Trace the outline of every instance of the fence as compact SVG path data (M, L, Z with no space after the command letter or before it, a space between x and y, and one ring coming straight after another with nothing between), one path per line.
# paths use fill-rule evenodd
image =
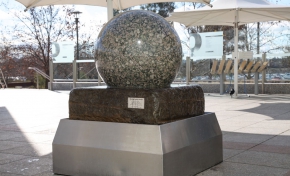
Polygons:
M206 83L218 83L220 87L220 93L224 93L227 89L229 84L230 86L234 80L232 72L221 76L221 74L215 74L208 77L204 75L202 76L195 76L191 74L190 62L193 60L187 58L186 63L186 77L180 78L175 79L173 83L176 84L191 84L196 83L201 85L205 82ZM89 79L83 79L77 78L78 69L77 64L86 63L94 63L94 60L88 59L90 60L76 60L68 64L72 64L72 72L66 76L73 78L68 78L58 79L54 78L53 72L54 68L53 69L53 64L64 64L60 62L50 62L50 84L57 83L62 83L68 85L73 83L72 88L83 86L90 86L94 85L96 86L105 85L105 83L101 80L99 74L97 79L93 78ZM281 83L282 84L290 82L290 77L288 81L288 79L275 79L279 76L283 76L284 73L282 73L280 68L280 72L274 73L276 72L268 68L262 72L261 76L257 75L259 74L251 75L249 79L249 77L245 78L245 74L240 74L238 77L238 81L244 88L248 84L248 88L251 83L256 86L255 90L256 90L255 94L258 94L258 92L265 93L269 92L264 87L265 83L272 83L277 84ZM272 58L276 58L289 57L290 53L285 53L283 54L263 54L255 54L253 59L255 62L259 60L264 57L267 62ZM221 60L223 59L228 60L232 58L232 55L225 55L227 56L204 57L198 59L212 59ZM286 68L284 72L290 72L290 68ZM269 64L265 66L265 68L270 65ZM95 69L94 65L91 69ZM68 88L72 86L64 86ZM98 74L95 70L95 75ZM245 89L243 88L240 90L242 91ZM274 89L276 88L272 88L272 93ZM53 90L53 86L49 86L52 88ZM256 68L259 69L259 67ZM276 86L271 86L272 87Z

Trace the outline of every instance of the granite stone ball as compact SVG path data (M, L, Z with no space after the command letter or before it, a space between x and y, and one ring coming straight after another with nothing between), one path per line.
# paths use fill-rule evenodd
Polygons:
M103 28L99 34L95 47L95 61L97 69L102 78L106 83L109 88L143 88L147 89L164 88L168 88L174 79L182 61L182 49L180 40L175 30L164 18L157 14L149 11L138 10L134 10L122 13L110 20Z

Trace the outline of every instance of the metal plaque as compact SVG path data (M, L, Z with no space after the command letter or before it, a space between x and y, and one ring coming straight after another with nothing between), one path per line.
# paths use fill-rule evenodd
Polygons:
M128 108L140 109L144 109L145 103L145 102L144 98L130 98L129 96L128 101Z

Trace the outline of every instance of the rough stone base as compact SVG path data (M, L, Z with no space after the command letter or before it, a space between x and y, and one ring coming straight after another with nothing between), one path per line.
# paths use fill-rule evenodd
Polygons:
M198 86L184 86L180 87L175 87L160 89L127 89L95 88L78 88L71 91L69 102L69 118L75 120L88 120L93 121L116 122L128 123L149 124L161 124L204 114L204 97L203 90ZM128 98L144 98L144 109L130 108L128 106Z

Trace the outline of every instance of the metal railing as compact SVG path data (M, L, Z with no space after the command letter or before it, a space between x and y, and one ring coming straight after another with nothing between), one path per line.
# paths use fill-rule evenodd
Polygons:
M53 79L54 80L50 82L56 81L63 82L61 81L66 81L68 80L73 82L73 86L75 89L76 85L76 82L82 81L79 79L77 79L77 64L79 63L83 63L96 62L92 59L90 60L74 60L70 62L65 62L51 61L50 68L50 79L52 80L53 77L53 68L52 64L55 63L72 63L73 65L73 72L67 76L65 77L69 79ZM185 80L181 82L179 82L176 80L174 80L173 84L180 84L184 83L188 85L190 81L191 82L195 82L197 81L190 80L190 71L191 69L189 65L190 65L190 59L198 60L199 59L226 59L231 58L232 60L232 55L225 55L221 56L213 56L194 58L187 58L186 71L186 75L187 75ZM274 54L264 53L260 53L262 54L255 54L251 57L256 58L261 58L264 62L266 61L266 57L285 57L290 56L290 53ZM264 92L264 85L266 78L265 74L267 73L263 69L262 74L262 81L261 79L262 87L262 92ZM253 79L253 83L254 81L256 86L255 90L257 93L257 83L260 81L258 80ZM202 81L198 80L198 82L208 82L208 81L212 82L214 80L206 80ZM94 81L98 81L98 85L101 85L101 79L93 80ZM223 84L224 83L219 80L220 84L223 85ZM73 80L68 78L72 76L73 76ZM97 78L101 78L99 74ZM49 76L45 78L49 79ZM244 81L244 83L246 82L248 81ZM221 87L222 91L223 87Z
M53 79L53 64L56 63L72 63L73 65L73 72L66 77L68 78L72 75L73 77L72 82L73 80L73 88L77 87L76 86L76 82L79 82L80 80L81 79L77 79L77 64L80 63L88 63L95 62L95 60L93 59L90 59L86 60L74 60L71 62L64 62L54 61L50 61L50 78ZM98 73L98 79L97 79L99 87L102 83L102 81L104 82ZM89 71L90 72L94 69L96 68L94 68ZM55 80L51 81L51 84L53 81ZM69 80L71 79L69 79L67 79ZM51 86L52 88L52 85Z
M35 67L28 67L28 69L31 69L35 71L39 74L41 75L45 78L49 80L50 80L50 77L45 73L39 69Z
M2 69L0 69L2 76L4 82L6 86L6 88L8 88L7 84L5 80L4 73L3 75ZM0 79L0 81L1 81L1 80Z

